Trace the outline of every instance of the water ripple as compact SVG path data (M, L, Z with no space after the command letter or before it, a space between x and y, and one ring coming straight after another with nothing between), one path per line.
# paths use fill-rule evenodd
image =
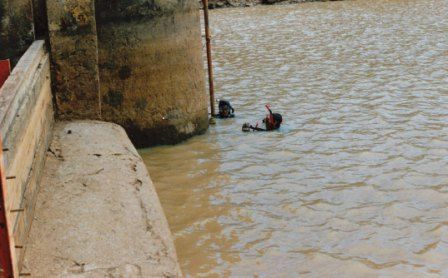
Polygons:
M211 12L217 95L230 100L237 111L236 119L221 121L207 133L178 146L153 148L142 152L158 191L176 241L177 250L184 273L190 277L232 276L295 277L299 274L315 277L448 276L448 31L448 1L384 0L376 1L360 0L293 5L219 10ZM268 133L242 133L240 127L245 121L259 122L265 112L263 106L267 103L284 115L285 123L280 131Z

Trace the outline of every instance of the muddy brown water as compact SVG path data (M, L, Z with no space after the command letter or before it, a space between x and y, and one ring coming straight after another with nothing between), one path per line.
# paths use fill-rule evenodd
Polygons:
M407 277L448 276L448 0L411 1L381 1L350 1L218 10L211 12L217 95L230 100L236 109L236 119L221 120L204 135L196 137L180 145L159 147L142 151L169 221L184 275L192 277L258 276L267 277L295 277L306 274L314 277L331 276L360 277L395 276ZM285 122L280 131L265 133L241 133L241 126L245 121L255 122L263 117L266 102L284 115Z

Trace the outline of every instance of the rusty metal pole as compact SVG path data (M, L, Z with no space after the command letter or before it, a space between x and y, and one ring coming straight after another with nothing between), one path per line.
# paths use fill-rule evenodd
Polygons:
M207 52L207 56L209 87L210 99L211 115L213 118L216 114L215 113L214 88L213 73L212 59L211 48L211 39L209 25L208 1L209 0L202 0L203 4L204 20L205 30L206 46Z

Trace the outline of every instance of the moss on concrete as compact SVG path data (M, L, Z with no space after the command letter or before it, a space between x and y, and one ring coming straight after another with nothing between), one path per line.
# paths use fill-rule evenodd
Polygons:
M54 90L57 108L57 116L61 119L99 119L101 114L101 105L99 97L98 47L97 42L96 22L95 15L95 8L93 0L69 0L65 1L53 0L47 0L47 8L52 62L53 80Z
M142 147L160 144L173 144L199 133L204 132L207 128L207 98L205 90L199 12L196 1L150 1L130 0L114 1L98 0L96 4L99 51L99 62L102 101L102 115L104 120L118 123L124 127L135 144Z
M181 125L171 124L168 122L160 122L152 128L147 128L136 125L133 121L129 121L124 124L126 130L135 146L139 148L163 144L168 145L178 143L195 135L203 134L208 129L208 119L200 116L195 119L191 119L184 121ZM179 130L179 126L185 127Z
M108 22L110 21L117 22L121 21L128 22L142 21L151 20L156 17L165 16L169 16L181 12L186 12L198 10L199 6L199 2L192 0L111 0L96 0L97 14L97 18L99 22Z
M23 54L32 43L34 40L34 31L31 0L20 0L8 1L4 0L0 2L0 46L0 59L11 59L12 65L15 65Z
M3 40L2 40L5 35L4 34L5 30L7 29L6 22L7 18L6 17L6 2L4 1L0 1L0 45L5 45Z
M120 124L128 131L131 139L140 146L149 146L157 144L175 143L207 130L207 97L205 91L199 12L198 1L191 0L46 0L51 51L54 90L58 118L63 120L82 119L101 119Z

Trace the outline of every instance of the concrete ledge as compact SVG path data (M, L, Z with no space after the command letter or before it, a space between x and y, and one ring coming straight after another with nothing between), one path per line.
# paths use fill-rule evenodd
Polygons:
M155 190L145 165L122 128L114 124L95 121L79 121L57 124L54 131L54 138L47 156L46 165L40 191L38 195L34 222L30 234L28 247L26 252L23 272L29 272L34 277L178 277L181 275L170 231Z

